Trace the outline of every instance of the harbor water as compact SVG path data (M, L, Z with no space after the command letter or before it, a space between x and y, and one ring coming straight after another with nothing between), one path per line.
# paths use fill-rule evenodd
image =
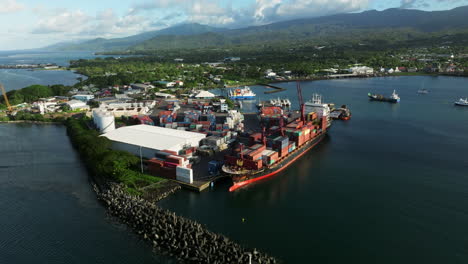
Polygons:
M288 263L466 263L468 259L468 161L465 154L468 147L468 108L454 107L453 102L459 98L468 96L468 81L463 78L414 76L364 79L349 79L307 82L302 83L304 98L309 99L313 93L321 93L325 102L332 102L336 105L346 104L352 111L351 121L335 121L327 139L300 159L291 167L274 177L251 185L232 193L228 193L229 181L220 182L204 193L182 191L160 202L161 206L206 225L210 230L222 233L244 245L262 250ZM92 191L85 169L70 145L63 127L54 125L0 124L0 198L0 263L169 263L173 260L159 255L127 229L108 216ZM296 83L280 83L288 90L274 94L263 94L265 87L252 87L253 91L262 99L267 98L288 97L297 106ZM368 92L390 95L394 88L401 98L401 104L368 101ZM417 94L417 90L423 87L429 90L429 94Z
M0 69L0 82L3 83L7 91L19 89L35 84L46 85L62 84L65 85L72 85L78 82L77 78L81 78L86 79L86 77L75 73L71 71L57 70L38 70L16 69ZM91 59L97 57L91 52L54 52L32 51L0 51L0 65L36 64L47 63L54 63L60 66L68 66L70 60L83 59Z

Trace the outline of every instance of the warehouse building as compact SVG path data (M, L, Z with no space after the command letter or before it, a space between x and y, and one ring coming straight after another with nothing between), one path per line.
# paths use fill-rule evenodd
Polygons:
M156 151L167 150L178 152L184 148L193 147L199 147L200 141L206 137L206 135L199 133L160 127L147 125L136 125L134 126L130 126L122 127L104 134L102 135L112 141L112 148L118 150L126 151L138 156L142 155L142 157L149 158L153 158Z

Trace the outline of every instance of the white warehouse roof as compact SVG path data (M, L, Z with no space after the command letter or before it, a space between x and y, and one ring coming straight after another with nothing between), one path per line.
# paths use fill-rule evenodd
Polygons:
M143 125L138 125L122 127L102 135L113 141L156 150L165 150L180 151L185 145L198 146L201 140L207 136L205 134L154 126L147 125L141 124Z

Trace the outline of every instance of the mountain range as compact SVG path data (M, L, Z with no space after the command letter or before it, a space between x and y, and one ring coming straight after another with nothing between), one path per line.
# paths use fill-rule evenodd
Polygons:
M389 9L381 11L372 10L359 13L350 13L277 22L272 24L235 29L217 28L194 23L190 24L183 24L156 31L147 32L123 38L107 39L99 38L79 43L54 45L51 49L60 50L85 50L98 52L103 51L139 51L165 49L196 48L248 45L261 45L279 43L288 43L306 41L312 41L318 44L333 41L340 41L352 39L357 41L373 39L385 39L389 41L418 39L433 35L443 35L459 33L468 33L468 6L464 6L444 11L424 11L409 9Z

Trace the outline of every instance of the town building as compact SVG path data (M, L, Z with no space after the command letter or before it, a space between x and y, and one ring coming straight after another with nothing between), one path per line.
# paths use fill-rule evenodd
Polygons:
M69 106L71 110L88 110L89 108L89 107L85 102L78 100L70 100L65 104Z
M77 95L73 95L72 98L78 100L85 102L86 102L90 100L95 98L93 94L75 94Z
M158 151L167 150L179 153L180 150L191 147L197 147L200 145L200 141L206 137L205 134L174 129L147 125L139 125L122 127L101 135L111 140L113 149L125 151L129 152L137 156L141 156L149 159L155 157L155 153Z

